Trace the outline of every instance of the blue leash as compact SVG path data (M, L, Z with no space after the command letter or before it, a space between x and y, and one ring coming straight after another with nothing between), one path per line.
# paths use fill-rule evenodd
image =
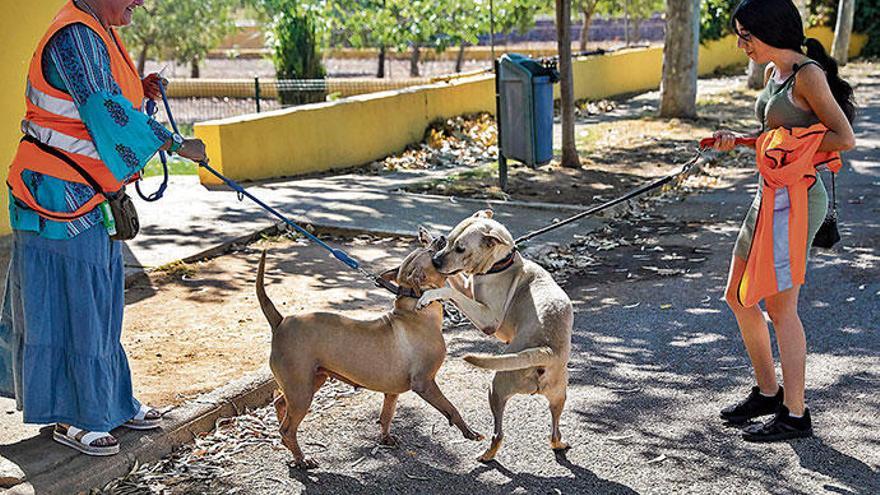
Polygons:
M353 269L360 269L359 263L347 255L344 251L333 248L288 218L247 191L234 181L225 177L205 162L199 162L198 164L223 181L228 186L235 191L241 196L247 197L256 203L265 210L281 220L301 234L313 242L330 252L334 257Z
M377 275L361 267L358 261L352 258L344 251L332 247L255 196L247 191L236 182L224 176L212 167L205 161L201 161L197 164L221 180L238 194L239 199L246 197L311 241L331 253L335 258L351 268L358 271L378 287L383 288L397 295L401 293L401 289L395 285L383 279ZM171 111L164 85L160 79L159 87L167 116L175 133L179 133L178 128ZM160 198L167 184L167 168L164 153L160 152L162 161L165 168L165 180L159 191L152 196L158 194Z
M163 150L159 150L159 155L163 170L163 180L156 192L145 196L140 187L141 180L139 180L135 183L135 187L139 196L144 200L149 202L153 202L161 199L168 185L169 175L167 160L167 155ZM148 116L153 117L157 113L158 109L155 101L148 99L145 106L146 112ZM159 85L163 92L162 84Z

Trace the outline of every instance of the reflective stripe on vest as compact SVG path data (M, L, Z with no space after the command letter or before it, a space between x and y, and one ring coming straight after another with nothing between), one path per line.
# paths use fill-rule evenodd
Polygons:
M67 152L86 156L97 160L101 159L92 141L80 139L60 132L55 130L40 126L28 120L23 120L21 124L21 129L23 133L31 136L43 143Z
M67 100L50 95L37 89L31 83L28 79L26 90L27 99L34 105L48 112L61 116L77 120L81 120L79 112L72 100Z

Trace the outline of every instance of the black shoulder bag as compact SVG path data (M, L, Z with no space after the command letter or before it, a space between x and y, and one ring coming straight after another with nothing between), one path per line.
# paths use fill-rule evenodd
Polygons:
M829 249L835 245L841 239L838 228L838 218L836 196L835 172L831 172L832 190L832 206L815 236L812 243L814 247L824 248Z
M39 141L32 136L26 135L21 139L35 145L44 151L58 158L63 161L81 175L94 190L108 201L115 222L116 234L110 236L110 239L123 241L133 239L139 231L139 219L133 201L126 193L124 186L115 192L105 192L95 179L78 164L63 153L53 147Z

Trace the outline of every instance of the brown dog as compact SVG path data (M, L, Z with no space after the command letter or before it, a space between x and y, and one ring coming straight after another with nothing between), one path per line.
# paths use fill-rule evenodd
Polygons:
M310 313L282 318L264 291L265 251L257 272L256 291L263 312L273 329L270 367L282 393L275 401L283 443L292 453L297 466L308 469L318 466L313 460L305 458L297 439L298 426L307 413L314 395L329 376L353 385L384 393L385 397L380 417L382 444L394 444L390 426L399 394L412 390L438 410L469 439L480 441L483 437L469 428L458 411L441 392L434 379L446 356L446 348L442 332L443 309L441 304L433 304L416 311L417 296L397 296L392 310L373 320L363 321L332 313ZM413 289L418 296L425 290L444 286L447 279L432 267L432 257L442 245L442 239L434 239L421 228L419 237L424 247L409 254L399 267L381 274L387 280L395 280L400 287Z
M492 210L482 210L461 222L450 232L447 244L434 257L433 262L438 271L448 277L452 286L429 290L420 299L417 308L442 300L451 300L475 326L488 335L494 335L508 345L502 355L466 355L465 361L482 368L496 370L489 396L495 428L491 445L479 460L490 462L495 456L503 440L502 420L506 402L515 394L542 394L548 399L551 413L551 447L556 450L569 448L560 435L559 423L566 399L568 379L567 365L570 355L573 318L572 304L568 296L542 267L520 255L508 230L492 218ZM459 284L456 275L470 277L470 285Z

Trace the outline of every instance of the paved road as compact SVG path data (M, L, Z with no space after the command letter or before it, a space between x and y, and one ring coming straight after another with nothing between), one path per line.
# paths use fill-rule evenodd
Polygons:
M339 398L305 419L300 439L322 468L306 474L288 467L289 452L267 443L245 447L227 467L229 476L179 485L177 490L217 493L439 493L880 493L880 389L880 276L880 198L880 75L863 75L858 91L864 110L858 129L859 149L851 155L839 182L843 241L835 250L815 253L802 296L801 311L808 337L807 400L814 416L815 438L770 445L744 444L737 429L723 426L716 416L720 407L743 396L753 379L733 317L721 297L734 236L754 188L754 179L744 170L714 170L734 186L689 196L684 202L657 203L652 217L618 224L611 236L622 236L629 244L612 250L588 253L600 262L565 285L577 307L569 400L563 418L563 432L572 449L557 457L548 449L549 417L543 398L519 396L510 402L506 417L506 442L495 464L484 465L475 461L486 444L466 441L436 412L410 393L402 397L393 429L402 442L396 450L376 449L380 395L365 391ZM499 346L467 326L448 331L449 359L439 375L441 387L475 429L488 434L492 428L485 395L492 374L466 366L460 356L476 350L493 351Z

